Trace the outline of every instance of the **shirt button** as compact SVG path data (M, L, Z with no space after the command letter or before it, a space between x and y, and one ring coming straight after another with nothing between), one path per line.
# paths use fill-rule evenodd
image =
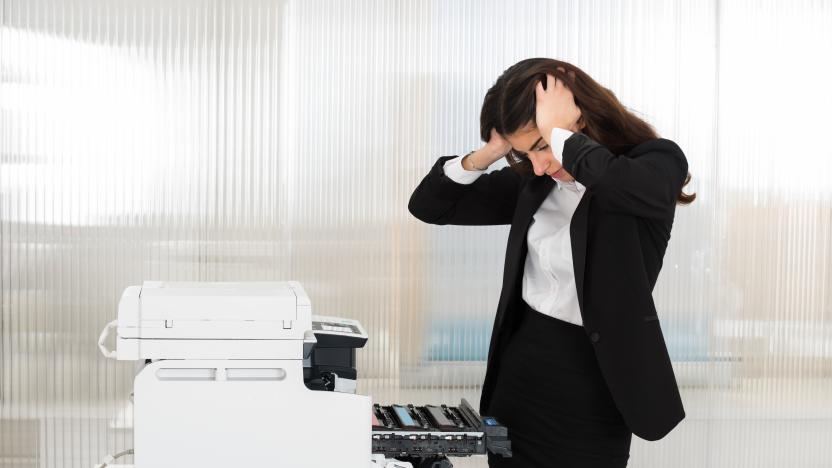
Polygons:
M590 339L593 343L597 343L600 339L600 334L597 332L592 332L590 335Z

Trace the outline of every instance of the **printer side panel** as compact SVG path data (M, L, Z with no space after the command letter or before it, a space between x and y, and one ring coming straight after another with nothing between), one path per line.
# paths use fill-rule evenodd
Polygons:
M136 378L134 387L135 457L136 468L157 468L191 466L203 468L225 468L231 466L314 467L330 466L336 460L339 466L365 468L371 455L371 402L368 396L347 393L312 391L304 386L302 362L297 360L162 360L146 365Z

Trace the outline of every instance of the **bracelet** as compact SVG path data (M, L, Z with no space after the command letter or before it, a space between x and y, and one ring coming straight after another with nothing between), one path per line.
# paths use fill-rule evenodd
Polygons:
M487 167L485 168L478 168L478 167L474 165L473 161L471 161L471 167L475 170L482 171L487 169ZM476 151L472 151L461 158L463 159L473 154Z

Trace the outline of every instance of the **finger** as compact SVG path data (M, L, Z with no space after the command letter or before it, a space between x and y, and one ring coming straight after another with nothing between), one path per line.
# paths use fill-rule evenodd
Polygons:
M555 88L557 84L557 80L555 76L552 75L547 73L547 90L551 90Z
M564 86L564 80L555 78L556 84L555 82L555 87L558 88L563 88Z
M565 75L567 74L566 70L562 67L557 67L557 70L564 74ZM561 86L565 85L564 84L563 81L565 81L561 79L556 81L560 82Z

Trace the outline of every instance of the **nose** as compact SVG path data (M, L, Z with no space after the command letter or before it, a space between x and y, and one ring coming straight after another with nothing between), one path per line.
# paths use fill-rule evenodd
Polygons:
M544 156L546 156L544 152L528 151L527 153L528 157L532 164L534 172L537 176L541 176L545 174L550 164L550 160Z

